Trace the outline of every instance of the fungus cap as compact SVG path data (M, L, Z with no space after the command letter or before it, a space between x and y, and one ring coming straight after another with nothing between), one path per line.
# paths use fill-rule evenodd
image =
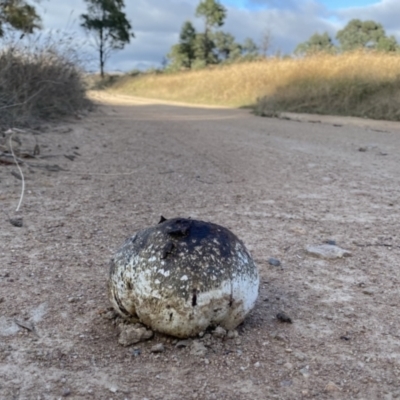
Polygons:
M124 243L111 260L109 283L109 298L116 311L125 318L137 316L141 322L156 331L182 338L194 336L210 326L220 326L229 330L238 326L254 306L258 295L259 277L257 268L245 246L234 234L224 227L211 223L191 219L177 218L166 220L162 218L158 225L140 231Z

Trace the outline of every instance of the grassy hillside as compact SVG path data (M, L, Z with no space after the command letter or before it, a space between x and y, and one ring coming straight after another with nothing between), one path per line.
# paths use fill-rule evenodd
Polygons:
M282 111L361 116L380 119L400 120L400 55L395 54L368 52L356 52L336 56L323 54L303 59L270 59L256 62L236 64L195 71L189 71L172 74L148 74L137 77L126 76L116 82L110 90L129 95L188 102L239 107L253 105L259 115L275 115Z

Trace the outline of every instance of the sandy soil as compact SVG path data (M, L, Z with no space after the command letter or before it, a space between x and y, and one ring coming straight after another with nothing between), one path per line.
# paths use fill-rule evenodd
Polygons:
M11 225L4 213L0 227L0 399L8 399L190 399L400 399L400 274L399 199L400 177L400 124L314 117L314 122L258 118L244 110L186 107L151 101L93 94L104 105L84 118L48 128L36 136L43 155L55 156L31 162L61 166L60 171L23 166L26 177L26 193L19 215L25 220L22 229ZM106 289L109 257L125 240L139 229L157 223L161 214L167 217L184 216L211 221L228 227L246 243L259 267L262 280L257 307L238 330L239 338L223 340L206 337L207 355L191 356L189 348L177 349L173 338L157 335L152 340L129 347L119 346L117 325L109 316ZM11 174L15 166L0 165L0 208L14 217L22 183ZM352 256L335 260L317 259L305 253L305 247L334 239L338 245L352 252ZM33 150L33 136L21 134L22 147ZM275 315L284 310L293 320L293 324L280 323ZM155 355L149 350L157 343L165 343L165 352ZM281 260L280 268L268 264L270 256ZM73 161L63 156L76 156Z

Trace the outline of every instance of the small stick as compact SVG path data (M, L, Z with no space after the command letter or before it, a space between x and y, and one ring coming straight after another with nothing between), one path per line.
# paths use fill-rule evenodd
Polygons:
M13 131L9 138L10 150L11 152L13 157L21 176L22 180L22 189L20 199L17 207L16 212L18 212L22 203L22 201L24 196L25 186L25 181L24 176L22 170L19 165L16 157L13 150L12 143L12 137L14 133Z

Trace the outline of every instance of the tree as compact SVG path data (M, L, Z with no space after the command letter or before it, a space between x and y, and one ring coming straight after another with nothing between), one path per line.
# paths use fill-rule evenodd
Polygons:
M94 31L95 45L99 52L99 57L101 77L104 78L104 66L106 61L110 56L111 52L122 49L126 44L130 42L130 38L135 36L131 31L131 23L126 19L126 14L122 11L125 6L124 0L84 0L87 4L88 13L81 15L82 22L81 26L88 31Z
M226 10L224 6L217 0L203 0L198 4L196 11L196 17L200 17L204 19L205 23L205 29L204 33L202 37L199 36L198 49L200 48L202 52L198 51L198 55L202 53L203 60L208 64L213 57L212 57L210 53L213 48L212 41L210 37L211 32L213 27L221 27L224 23L226 16Z
M210 35L206 35L205 33L201 33L196 35L196 39L194 44L195 54L195 62L196 68L204 67L210 64L215 64L218 60L214 52L215 46L215 42L211 39Z
M397 42L393 36L388 38L382 25L376 22L370 20L366 21L362 21L358 19L352 19L342 30L338 31L336 38L339 42L342 51L349 51L362 48L367 48L380 50L393 51L397 50L398 48Z
M196 56L196 44L197 36L196 31L194 27L190 21L186 21L182 26L179 38L179 43L173 46L172 47L170 53L168 53L167 58L169 61L169 69L174 70L178 70L186 68L191 68Z
M194 27L190 21L188 21L183 24L180 34L179 51L185 58L184 65L186 68L191 68L193 62L195 58L195 49L196 35L196 31Z
M263 31L260 43L260 47L259 50L261 54L264 58L266 58L269 50L270 50L272 41L272 36L271 31L267 28Z
M236 42L234 36L228 33L221 31L217 31L210 36L214 44L214 48L218 61L223 61L232 60L236 59L240 57L242 53L242 46Z
M4 36L4 25L9 26L14 29L21 31L24 35L26 33L30 34L36 29L41 29L41 18L36 12L35 7L22 0L0 0L0 37Z
M331 38L327 32L322 34L316 33L311 36L308 41L299 44L295 49L294 53L298 55L310 55L315 54L321 52L333 53L337 50Z
M245 58L251 59L257 57L259 54L259 49L255 42L250 38L246 38L242 46L242 51Z

